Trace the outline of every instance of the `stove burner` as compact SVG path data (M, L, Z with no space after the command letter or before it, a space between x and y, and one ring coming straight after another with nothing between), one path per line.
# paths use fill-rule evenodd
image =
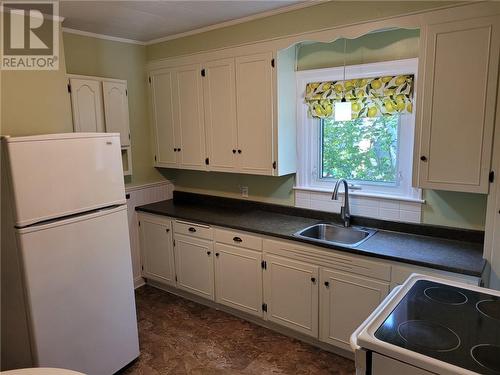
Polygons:
M471 350L471 354L474 360L482 366L493 372L500 374L500 346L486 344L475 345Z
M476 305L476 308L483 314L493 319L500 320L500 300L481 300L483 301L479 301Z
M411 346L424 349L441 352L452 351L460 346L460 340L456 333L444 326L430 321L420 320L410 320L400 324L398 327L398 334Z
M431 300L444 304L459 305L466 303L468 299L464 294L459 291L450 288L442 287L430 287L424 290L424 294Z

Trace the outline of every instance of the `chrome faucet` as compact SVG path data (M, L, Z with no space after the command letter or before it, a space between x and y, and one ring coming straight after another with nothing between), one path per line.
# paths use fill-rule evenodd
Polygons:
M337 181L334 188L332 196L332 200L338 200L338 192L340 184L343 183L344 185L344 192L345 190L343 205L341 206L341 210L340 212L341 218L344 222L344 227L349 227L350 225L350 219L349 196L349 188L347 180L343 178L342 178L338 180Z

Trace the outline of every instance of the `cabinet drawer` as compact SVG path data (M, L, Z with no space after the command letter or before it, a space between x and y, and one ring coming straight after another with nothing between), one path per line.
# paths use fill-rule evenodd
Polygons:
M335 270L349 272L382 280L390 281L391 275L391 266L388 264L369 260L365 257L346 255L343 253L332 250L323 249L317 247L300 245L294 242L288 241L278 241L265 239L263 245L265 252L275 254L281 256L327 267Z
M215 229L215 238L216 242L228 244L234 246L257 250L262 251L262 239L259 237L240 232L220 229Z
M174 229L175 233L177 233L205 239L209 240L213 240L213 231L211 227L205 225L197 224L181 221L175 221L174 225Z

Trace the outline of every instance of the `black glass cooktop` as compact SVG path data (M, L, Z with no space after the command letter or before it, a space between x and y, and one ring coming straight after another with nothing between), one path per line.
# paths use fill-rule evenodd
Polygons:
M425 280L418 280L374 334L376 338L385 342L482 374L500 374L500 298L495 296Z

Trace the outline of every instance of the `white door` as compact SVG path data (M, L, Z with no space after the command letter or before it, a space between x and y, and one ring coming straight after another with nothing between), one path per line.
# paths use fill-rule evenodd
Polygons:
M175 234L175 262L177 278L177 287L191 293L196 294L207 299L214 300L214 280L213 245L212 241L203 240L183 235Z
M237 124L238 136L238 163L240 172L254 174L272 175L273 171L273 102L274 92L273 88L272 53L262 53L241 57L237 57L235 61L236 71Z
M215 171L232 171L236 168L237 146L236 105L234 58L207 62L209 63L204 64L205 76L203 79L204 103L206 137L207 153L209 157L209 169Z
M121 147L130 145L129 114L127 84L123 82L109 81L102 81L103 89L103 96L105 117L106 129L107 132L115 132L120 134Z
M139 356L137 325L128 230L126 205L115 208L26 228L18 230L27 301L36 367L51 367L71 369L88 374L113 374Z
M174 109L176 129L176 139L179 167L187 169L206 169L205 135L204 130L203 95L201 77L201 64L193 64L175 68L174 105Z
M326 269L321 269L320 302L320 340L347 350L350 350L349 338L355 330L372 312L376 308L389 292L389 284L350 274Z
M175 74L172 70L164 69L152 73L150 77L150 81L151 92L150 97L152 108L152 115L155 152L155 165L161 167L173 167L177 166L177 150L175 128L174 109L174 86Z
M152 218L146 215L139 215L140 246L142 257L142 274L144 278L153 279L171 285L175 285L175 271L173 245L172 231L171 222L166 220Z
M486 17L427 26L424 33L424 60L420 69L423 91L419 95L420 100L419 123L421 130L421 140L419 152L414 156L419 167L419 186L424 188L482 193L488 193L491 152L495 112L500 42L500 25L497 17Z
M102 98L101 82L93 80L70 78L71 96L71 101L73 118L74 132L105 132Z
M319 272L318 267L316 266L272 255L265 255L266 267L264 271L264 301L267 305L267 319L274 322L313 337L318 337L318 294Z
M263 301L262 288L262 253L250 250L224 244L216 243L215 248L215 268L216 302L235 308L256 316L263 317L262 305Z
M66 133L62 134L8 138L4 139L9 154L10 172L13 187L16 219L16 226L24 226L42 221L108 206L126 203L119 140L118 135L83 133Z

